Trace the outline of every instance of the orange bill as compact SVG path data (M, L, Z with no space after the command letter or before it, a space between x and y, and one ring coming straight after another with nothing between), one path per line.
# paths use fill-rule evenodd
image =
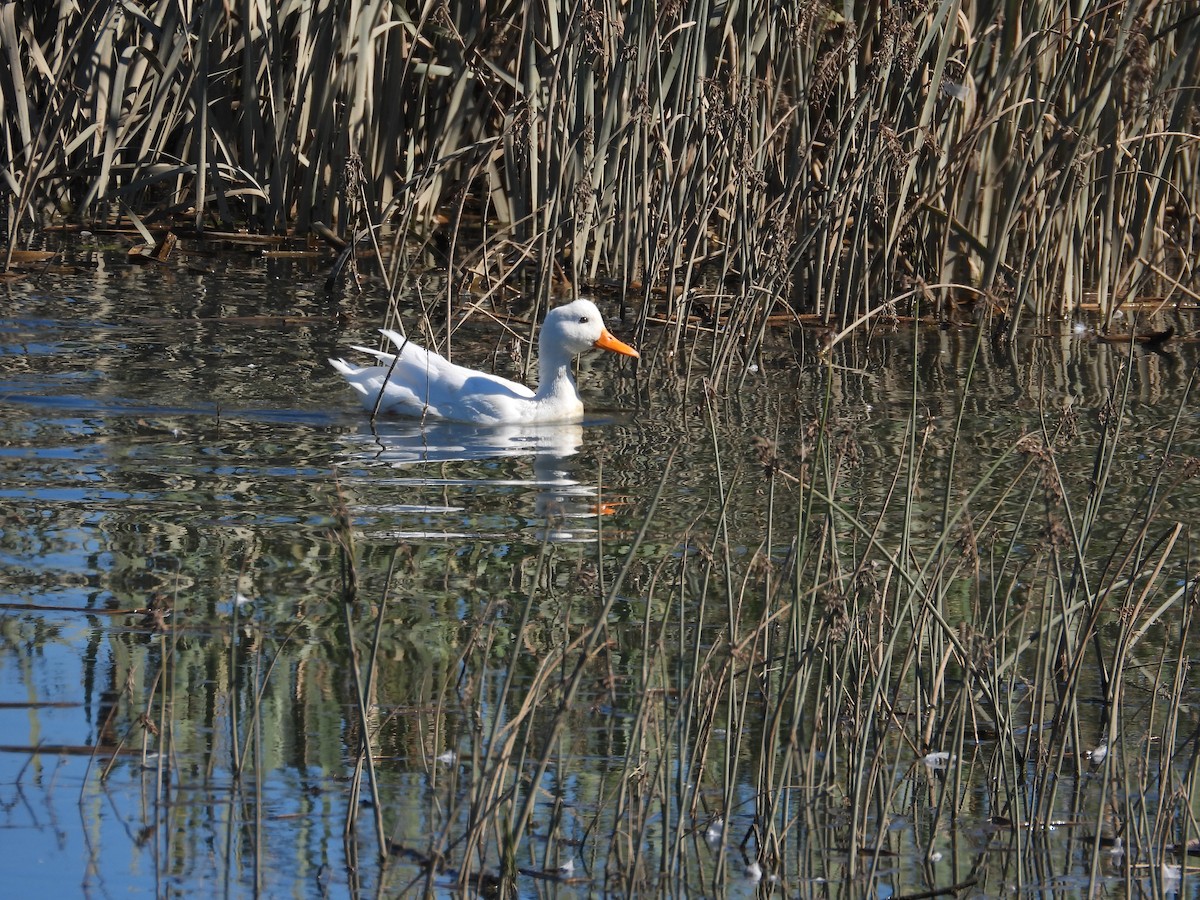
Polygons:
M633 348L618 339L605 329L596 341L594 345L598 348L604 349L635 358L639 358L639 353Z

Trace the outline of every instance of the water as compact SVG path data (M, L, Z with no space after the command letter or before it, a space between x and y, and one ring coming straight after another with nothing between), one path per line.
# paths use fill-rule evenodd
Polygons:
M384 313L377 299L325 297L322 270L225 252L159 267L130 267L120 253L86 244L69 252L74 267L6 283L0 323L0 510L0 729L4 872L15 893L297 895L398 892L422 876L417 853L438 829L465 827L476 736L516 715L543 662L582 638L598 616L608 616L605 670L571 704L520 866L576 865L570 875L520 876L521 892L583 897L604 891L612 800L649 738L634 727L641 700L626 688L647 665L681 666L681 635L719 641L725 606L687 604L704 591L690 562L713 555L739 574L788 560L798 511L795 484L780 478L772 495L761 465L765 437L787 473L801 479L827 385L846 468L838 499L872 525L906 446L915 377L927 495L911 534L934 534L973 331L941 332L901 330L846 344L829 371L811 355L796 369L792 333L779 335L745 378L706 400L699 377L671 376L654 352L662 334L647 331L646 363L636 382L623 362L596 354L584 360L582 381L592 418L581 426L508 431L390 421L373 428L325 358L367 340ZM1028 337L1011 352L985 345L955 463L957 501L1023 433L1067 423L1077 436L1056 457L1066 483L1082 497L1090 477L1100 414L1129 354L1066 334ZM879 896L959 881L997 830L984 811L952 832L923 833L943 775L906 761L896 765L895 853L868 876ZM1196 351L1182 341L1164 354L1135 352L1133 390L1098 540L1116 546L1162 450ZM738 848L754 826L754 757L740 744L734 807L713 833L725 759L714 763L682 828L692 834L678 892L750 896L758 889ZM395 862L379 867L371 802L360 800L355 840L343 840L360 732L350 631L361 655L379 644L371 709L376 771ZM840 831L790 845L785 892L822 893L825 878L851 895L868 883L845 867ZM455 335L455 359L515 374L514 357L483 320ZM1084 852L1066 835L1045 845L1066 893L1087 888ZM338 544L351 524L360 598L347 612ZM1186 481L1163 501L1162 517L1189 525L1196 492ZM643 851L652 862L669 850L649 810ZM1196 419L1187 405L1175 441L1190 454L1198 444ZM993 860L986 891L1030 880ZM607 611L602 600L637 543L626 583ZM732 742L723 707L707 733L716 748ZM1017 521L1022 497L995 501L997 523ZM996 477L1019 472L1029 455L1015 452ZM1115 892L1126 884L1117 862L1105 869ZM884 534L900 527L900 507L884 513ZM969 761L986 781L987 744ZM657 495L657 509L640 543L635 538ZM1087 744L1102 741L1101 722L1090 721ZM746 580L752 619L758 581ZM687 780L685 759L667 777Z

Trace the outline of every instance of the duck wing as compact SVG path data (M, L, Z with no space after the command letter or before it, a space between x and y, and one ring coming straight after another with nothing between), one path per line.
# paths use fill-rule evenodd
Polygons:
M373 409L381 388L384 396L379 406L383 411L416 417L430 417L468 423L489 424L513 421L534 397L534 392L524 386L498 376L460 366L390 330L381 331L397 347L398 353L394 354L359 346L352 348L377 358L382 365L360 369L340 360L329 360L362 396L364 408Z

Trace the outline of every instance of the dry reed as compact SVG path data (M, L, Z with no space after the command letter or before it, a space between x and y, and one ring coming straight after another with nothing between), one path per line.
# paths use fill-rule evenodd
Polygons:
M1200 20L1186 4L1045 2L839 7L818 2L630 5L604 0L542 6L309 2L112 4L94 0L83 4L18 2L0 6L0 36L9 65L3 71L4 215L10 253L22 234L63 217L88 223L112 220L124 203L150 221L209 232L238 226L272 233L328 221L361 240L386 223L394 237L379 247L397 293L431 265L443 270L447 305L464 290L487 297L515 283L545 302L563 273L575 286L616 281L624 302L674 321L724 324L707 365L721 375L731 354L754 355L770 315L816 314L843 327L917 288L948 318L960 306L980 306L1014 329L1025 314L1062 314L1091 299L1107 314L1123 301L1181 298L1192 283L1200 189L1195 120Z

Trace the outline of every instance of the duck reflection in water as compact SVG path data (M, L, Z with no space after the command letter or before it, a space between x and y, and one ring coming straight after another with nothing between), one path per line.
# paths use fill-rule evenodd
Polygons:
M584 426L578 423L484 426L447 422L416 422L405 420L377 420L374 426L365 425L356 433L343 435L345 460L339 480L355 496L350 504L353 514L398 526L405 519L411 527L369 532L372 536L394 539L509 538L514 517L520 521L518 531L530 538L559 542L592 541L597 531L589 521L604 511L597 486L578 480L576 456L584 443ZM520 477L529 470L518 464L500 464L503 459L531 457L532 477ZM391 476L380 476L379 467L402 470ZM467 508L482 499L489 506L479 510ZM443 503L420 502L435 493ZM393 502L399 498L416 502Z

